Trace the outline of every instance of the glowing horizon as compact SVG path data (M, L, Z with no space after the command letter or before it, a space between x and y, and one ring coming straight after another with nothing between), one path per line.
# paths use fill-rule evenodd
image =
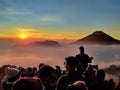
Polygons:
M102 31L119 40L120 40L120 1L106 0L97 1L95 0L68 0L62 0L58 1L54 0L48 1L50 0L37 0L33 4L33 1L27 0L23 1L21 0L15 1L17 0L0 0L0 37L3 38L17 38L20 33L25 33L30 36L27 38L37 38L60 39L64 38L73 39L79 39L84 37L94 32L95 31ZM19 2L19 5L15 4Z
M42 32L36 32L38 33L34 32L31 33L31 31L29 32L30 31L26 31L25 34L23 30L22 29L20 33L16 33L19 32L15 30L16 32L8 34L0 34L0 38L18 38L25 39L34 38L49 39L69 39L74 40L83 38L93 33L94 32L96 31L91 30L90 32L88 29L88 32L83 32L81 31L82 32L78 32L78 29L74 28L76 29L73 29L73 31L66 33L68 32L64 30L61 34L61 32L51 32L53 33L49 32L43 32L45 30L41 30ZM111 31L108 32L104 32L107 34L111 36L116 39L120 40L119 32L117 29L117 31L113 33L112 31L110 32ZM83 31L84 31L84 29L82 29Z

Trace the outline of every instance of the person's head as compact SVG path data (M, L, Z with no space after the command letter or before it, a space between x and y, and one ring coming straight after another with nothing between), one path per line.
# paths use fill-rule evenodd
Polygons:
M67 87L67 90L88 90L88 89L84 81L75 81L75 82Z
M37 68L35 67L32 68L33 72L37 72Z
M55 87L56 86L56 82L58 77L57 76L54 68L48 65L43 65L38 72L38 76L41 80L44 85L46 86Z
M66 58L65 59L65 63L64 63L66 67L66 68L68 71L71 70L75 70L76 66L77 66L77 62L74 56L70 56Z
M9 83L12 83L18 79L20 78L21 74L20 70L19 70L16 68L11 67L7 67L5 70L5 75L7 79L8 84Z
M28 73L32 72L32 67L27 67L27 69Z
M39 67L39 70L44 64L45 63L40 63L38 67Z
M84 53L84 47L82 46L80 46L79 49L81 53Z
M96 75L96 79L100 81L103 81L105 78L105 71L101 69L99 69L98 71L97 69Z
M14 83L12 89L10 90L43 90L42 84L40 80L41 79L30 77L23 77L21 78Z
M56 65L55 68L57 69L61 69L60 66Z

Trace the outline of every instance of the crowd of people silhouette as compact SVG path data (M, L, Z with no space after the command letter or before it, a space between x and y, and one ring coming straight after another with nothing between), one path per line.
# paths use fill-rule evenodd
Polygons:
M75 56L69 56L65 58L65 60L64 64L66 68L66 70L64 71L59 67L61 66L56 65L55 68L49 65L42 63L39 64L39 70L35 67L32 68L30 67L26 69L21 67L10 66L5 69L5 71L4 78L3 76L1 81L2 89L5 90L120 90L120 82L116 84L112 78L108 80L105 80L106 73L105 72L103 69L99 69L98 65L91 65L93 57L89 57L84 51L85 51L83 46L81 46L79 47L80 53Z

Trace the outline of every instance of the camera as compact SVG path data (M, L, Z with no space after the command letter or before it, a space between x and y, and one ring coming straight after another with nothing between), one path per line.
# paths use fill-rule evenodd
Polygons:
M93 65L91 66L95 69L98 69L98 65Z
M93 58L94 57L89 57L89 59L88 63L91 63Z

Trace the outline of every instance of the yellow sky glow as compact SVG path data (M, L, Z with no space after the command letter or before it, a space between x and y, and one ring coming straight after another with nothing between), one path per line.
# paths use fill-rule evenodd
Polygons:
M53 39L61 39L65 38L77 40L78 39L80 39L87 36L87 35L92 34L95 30L96 32L96 29L86 28L80 28L78 27L74 28L76 27L72 28L58 28L60 29L52 28L42 28L26 27L12 27L14 28L10 28L11 32L5 32L0 34L0 37L15 38L25 39L28 38L26 39L33 38L38 38ZM104 32L106 33L114 38L118 39L119 41L120 39L120 35L118 34L120 34L118 29L117 28L118 32L116 31L117 32L113 32L113 29L111 29L105 28L106 31ZM105 30L100 30L103 31Z
M26 34L21 34L20 33L19 38L24 39L28 38L28 35Z

